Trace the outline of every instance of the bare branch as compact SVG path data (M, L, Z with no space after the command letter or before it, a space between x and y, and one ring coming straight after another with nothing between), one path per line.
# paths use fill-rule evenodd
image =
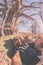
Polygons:
M31 4L27 6L28 5L23 5L23 8L22 6L21 10L24 9L31 9L36 8L40 8L40 4L43 4L43 2L32 2Z
M24 17L29 20L30 20L31 24L33 24L34 26L35 22L34 23L35 19L34 19L30 16L27 15L23 13L20 15Z
M5 11L7 9L4 8L0 8L0 11Z
M0 6L6 6L4 4L0 3Z
M7 1L5 0L4 1L6 9L8 9L7 5Z

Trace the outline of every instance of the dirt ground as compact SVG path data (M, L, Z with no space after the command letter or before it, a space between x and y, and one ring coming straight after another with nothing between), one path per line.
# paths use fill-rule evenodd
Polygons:
M8 48L7 46L7 48L3 45L5 45L5 40L8 39L6 40L13 39L12 35L11 37L9 36L10 37L6 37L0 38L0 65L11 65L11 60L8 56L7 54ZM43 51L42 50L42 55L38 57L40 58L40 61L35 65L43 65ZM12 44L10 45L12 46L11 49L13 48ZM11 42L8 41L7 44L9 42L10 43L12 42L10 41ZM8 46L9 46L9 45L8 44ZM33 65L34 65L34 64L33 63Z

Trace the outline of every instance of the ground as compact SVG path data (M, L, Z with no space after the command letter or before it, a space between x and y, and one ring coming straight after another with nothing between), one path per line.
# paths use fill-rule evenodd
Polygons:
M4 47L5 43L6 40L13 39L15 37L13 36L8 36L4 37L0 37L0 65L11 65L11 60L8 56L7 53L8 49ZM40 61L35 65L43 65L43 51L42 50L42 55L38 57L40 58ZM10 42L11 44L11 41ZM9 46L9 45L8 44L8 46ZM5 61L6 61L6 62L5 63Z

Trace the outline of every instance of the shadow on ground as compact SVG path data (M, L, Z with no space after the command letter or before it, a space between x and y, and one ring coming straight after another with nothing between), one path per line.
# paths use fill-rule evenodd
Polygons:
M33 49L25 51L23 53L22 52L20 52L20 56L22 60L22 62L24 65L36 65L41 60L37 57L38 55L33 54L33 52L35 52L35 50L32 50ZM5 48L8 49L7 55L9 56L9 58L12 58L15 54L17 50L16 47L14 46L13 40L11 39L6 41L6 40L4 45ZM31 51L32 53L30 53ZM26 48L29 49L29 48ZM32 51L34 51L32 52ZM30 53L30 54L29 53ZM32 58L32 59L31 58Z
M12 58L16 52L16 48L13 43L12 39L5 41L4 47L7 49L8 49L7 56L8 54L9 58Z

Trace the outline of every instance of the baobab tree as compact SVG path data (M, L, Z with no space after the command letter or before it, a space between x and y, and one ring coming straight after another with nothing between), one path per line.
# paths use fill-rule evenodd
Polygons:
M36 21L36 19L34 19L34 15L35 17L36 15L40 17L42 20L43 22L43 18L41 8L42 10L41 5L43 5L43 2L31 2L30 5L26 5L26 3L24 6L23 1L24 0L3 0L4 3L0 3L1 9L0 7L0 12L2 12L2 14L0 14L0 16L2 19L2 24L0 29L2 33L3 37L4 35L4 31L6 34L6 31L11 32L13 31L14 34L15 31L18 32L18 27L20 23L19 17L20 18L22 17L27 19L28 19L28 20L33 26L34 28ZM31 10L35 10L39 13L32 13L28 14L24 13L26 10L31 11ZM21 22L22 24L23 22L23 21ZM19 19L19 23L18 21ZM25 22L25 19L24 21ZM36 28L36 27L35 26L35 28ZM35 33L35 30L34 31ZM10 34L10 33L9 32L9 34Z

